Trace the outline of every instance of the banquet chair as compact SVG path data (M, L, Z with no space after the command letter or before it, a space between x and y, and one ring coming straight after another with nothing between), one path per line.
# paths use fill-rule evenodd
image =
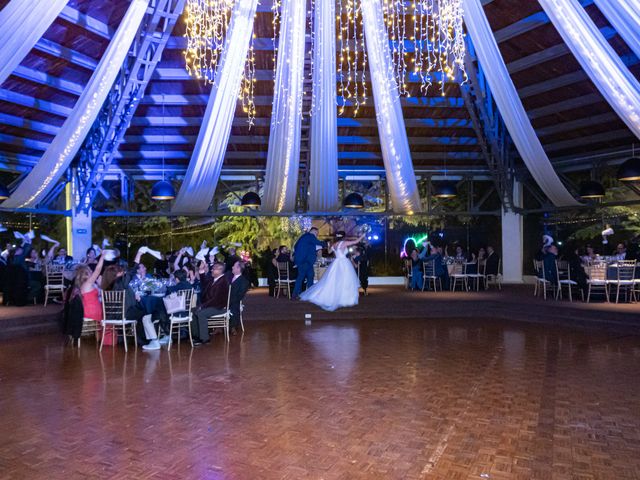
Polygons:
M63 273L64 269L64 265L48 264L45 267L45 295L44 306L48 304L49 295L59 295L61 299L64 297L64 278Z
M228 293L227 304L224 313L219 314L208 317L207 321L209 329L222 328L225 333L225 338L228 343L230 341L229 332L229 323L231 314L230 309L230 300L231 288L229 288Z
M100 346L99 339L99 333L102 329L100 322L93 319L87 318L83 318L83 323L81 333L77 340L77 347L80 348L81 344L81 337L86 336L93 335L96 340L96 347Z
M609 296L609 292L607 282L607 266L605 263L593 264L589 265L586 271L588 278L587 282L588 286L587 297L586 302L589 303L592 290L600 289L604 292L607 303L610 301Z
M405 289L409 289L411 285L412 275L412 264L411 259L404 259L405 284Z
M102 291L102 305L103 309L102 332L102 338L100 344L100 351L102 350L107 326L111 328L116 339L116 333L117 329L121 329L123 337L125 352L128 350L127 343L127 330L133 337L136 350L137 346L136 320L127 320L125 316L125 290L114 290L112 291Z
M546 301L547 297L547 288L551 288L553 292L554 286L550 280L545 278L546 276L543 261L535 260L533 262L536 275L535 283L534 296L537 297L541 290L543 293L543 297Z
M489 289L489 283L495 283L500 291L502 287L502 279L501 266L502 259L501 261L501 257L498 261L498 268L496 274L486 274L486 262L484 269L485 277L484 282L485 280L485 289Z
M287 297L291 299L291 285L296 281L290 278L289 266L288 262L277 262L278 276L276 280L276 286L277 292L276 297L279 298L281 290L285 289L287 293Z
M240 324L242 332L244 333L245 331L243 320L244 304L242 300L240 303Z
M431 260L423 263L423 283L422 292L428 284L430 286L433 282L433 289L435 293L436 290L439 283L441 292L443 288L441 279L435 273L435 261Z
M635 274L636 262L635 260L620 260L615 263L617 264L616 271L616 279L607 279L607 285L613 285L616 289L616 303L618 303L621 289L624 289L625 297L627 301L630 295L632 301L636 301L634 288L636 281L634 278Z
M481 281L485 290L489 287L487 287L486 265L486 261L479 261L476 263L477 267L476 273L466 273L467 279L470 280L475 280L476 291L479 291Z
M192 348L193 346L193 340L191 327L193 316L193 310L195 306L195 301L197 297L194 293L193 289L177 290L177 295L185 295L185 310L181 312L177 312L169 315L169 342L166 350L170 350L173 342L173 335L177 333L177 341L180 342L180 332L182 327L188 327L189 338Z
M464 291L468 291L468 287L466 269L466 264L457 262L452 265L452 270L449 276L451 285L450 286L451 291L456 291L456 287L459 281L462 287L464 287Z
M572 292L573 288L579 289L577 282L571 279L569 265L567 261L560 261L556 260L556 270L557 282L556 299L562 299L563 287L567 287L569 301L572 302ZM584 292L580 290L582 297L583 302L584 300Z

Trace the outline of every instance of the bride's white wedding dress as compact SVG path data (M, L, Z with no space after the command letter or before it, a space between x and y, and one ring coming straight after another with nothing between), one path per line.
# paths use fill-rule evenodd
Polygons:
M346 307L353 306L358 304L359 291L359 280L356 272L350 261L346 256L347 253L346 248L342 248L342 241L334 250L336 257L320 280L315 284L300 295L301 300L308 301L317 305L327 311L333 311L341 307Z

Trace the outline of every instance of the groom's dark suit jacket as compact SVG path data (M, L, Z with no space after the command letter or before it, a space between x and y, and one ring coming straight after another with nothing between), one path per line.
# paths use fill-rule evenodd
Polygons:
M305 233L299 238L294 247L294 263L298 266L305 265L310 265L314 263L316 259L316 246L324 246L324 242L318 240L312 233Z

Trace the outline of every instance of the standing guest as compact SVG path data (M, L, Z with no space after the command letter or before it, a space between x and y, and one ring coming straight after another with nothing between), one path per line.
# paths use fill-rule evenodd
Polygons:
M545 248L546 252L543 257L543 265L545 277L545 280L550 281L552 284L557 285L557 267L556 262L558 255L558 250L557 245L553 244Z
M434 246L429 243L428 242L428 246L431 247L431 254L425 257L424 260L426 262L433 261L434 265L435 275L440 279L443 289L449 290L449 278L447 266L444 264L443 250L441 246Z
M30 254L32 248L30 243L25 242L11 251L8 258L7 265L7 299L10 304L17 306L23 306L27 304L28 284L29 284L28 275L28 267L26 261Z
M221 263L214 263L209 274L209 268L205 261L201 261L199 267L199 271L201 283L201 301L198 311L194 317L192 323L192 331L194 338L194 345L201 345L209 342L208 317L221 314L226 311L229 291L229 283L225 275L225 266Z
M155 276L159 278L169 278L169 259L171 256L172 252L165 252L161 259L157 259L154 263L153 270Z
M427 250L425 246L421 254L419 254L418 250L414 248L410 253L411 265L411 283L409 287L412 290L422 290L424 278L423 277L423 260L426 255Z
M494 276L499 274L499 269L500 257L498 253L494 250L493 246L489 245L487 247L487 252L485 272L486 275L494 275Z
M95 271L97 267L98 263L98 261L96 257L96 253L95 248L91 247L87 249L85 258L83 262L82 263L89 267L92 271Z
M364 292L364 295L367 296L368 292L367 293L369 278L369 260L367 255L365 246L362 245L355 248L354 256L352 258L352 262L356 270L359 274L360 285Z
M29 256L25 261L28 271L29 297L27 301L35 300L39 301L42 297L44 291L43 288L44 283L43 268L43 262L36 249L31 249Z
M240 305L250 287L250 283L244 274L245 266L243 262L237 261L232 268L232 274L233 274L230 285L230 299L229 308L231 313L230 322L231 334L236 336L240 321L241 309Z
M224 254L225 260L224 260L226 272L231 272L234 264L237 262L242 260L236 253L236 247L229 247L227 251Z
M313 267L317 257L316 246L324 247L324 243L317 239L318 229L315 227L311 227L308 232L304 234L299 238L294 247L294 262L297 267L298 271L292 299L298 299L305 281L306 281L306 288L310 288L314 282L314 277L315 273Z

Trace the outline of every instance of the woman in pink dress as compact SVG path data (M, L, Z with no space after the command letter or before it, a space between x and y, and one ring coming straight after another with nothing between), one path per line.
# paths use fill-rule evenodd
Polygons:
M88 265L79 265L75 273L74 289L78 289L82 299L84 314L84 318L93 320L99 323L103 320L103 312L102 305L99 298L99 291L96 286L96 282L101 273L104 260L104 256L101 256L93 273ZM109 345L113 344L110 332L105 338L105 344Z

